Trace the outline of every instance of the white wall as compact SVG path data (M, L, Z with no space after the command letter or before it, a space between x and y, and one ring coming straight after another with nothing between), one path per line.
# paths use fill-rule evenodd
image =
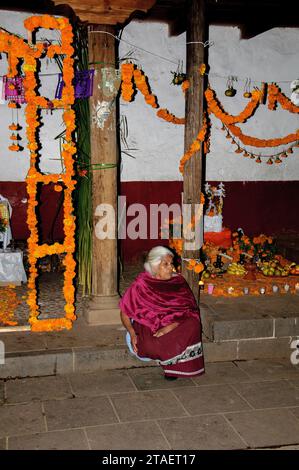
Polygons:
M22 127L19 133L22 138L20 145L24 147L24 151L20 152L13 152L8 150L8 146L13 142L9 139L11 132L8 127L12 121L12 110L5 104L1 104L0 109L0 181L24 181L29 167L29 153L27 149L26 132L26 126L24 114L25 104L18 110L19 122ZM48 173L57 172L61 171L61 162L53 159L60 159L59 141L54 139L63 129L62 118L62 114L60 110L53 111L53 114L42 109L42 121L43 125L40 129L40 139L42 146L40 164L40 168L43 172ZM58 78L57 74L59 70L54 60L43 59L41 62L41 81L40 93L50 99L54 98ZM27 31L23 25L24 19L32 15L29 13L9 12L0 10L0 26L9 32L17 34L27 39ZM39 29L37 36L37 41L44 38L51 39L59 39L60 35L58 31ZM2 52L2 60L0 60L0 75L7 75L7 56ZM14 115L16 118L16 112L14 109ZM44 74L50 74L47 76L42 76Z
M243 95L246 76L250 77L254 86L260 86L261 81L270 82L288 81L279 85L285 94L290 97L290 82L299 77L298 57L299 29L275 28L249 40L240 40L240 30L236 27L210 26L210 38L215 44L209 48L210 81L225 109L232 114L238 114L249 102ZM181 176L178 170L178 164L183 152L183 127L166 123L155 116L155 110L146 105L139 93L132 104L122 104L121 110L127 117L130 137L129 145L140 149L134 153L135 159L123 155L122 174L122 181L147 180L180 180ZM256 164L254 161L234 153L235 148L220 130L220 121L212 118L211 152L207 157L207 180L239 181L248 180L299 180L299 148L285 161L279 165ZM153 93L158 96L160 106L179 116L184 115L184 98L180 87L171 85L171 71L176 70L176 65L136 49L133 55L149 78ZM176 62L180 59L185 61L185 33L178 37L168 37L168 28L166 24L133 22L124 28L123 39ZM298 116L282 110L279 106L275 112L262 105L251 119L240 126L246 134L262 138L281 137L295 131L299 126ZM224 95L228 75L235 75L239 77L237 86L238 94L233 98L229 98ZM123 58L132 47L122 41L119 55ZM263 155L275 153L284 148L261 149ZM258 153L258 149L247 147L251 151Z

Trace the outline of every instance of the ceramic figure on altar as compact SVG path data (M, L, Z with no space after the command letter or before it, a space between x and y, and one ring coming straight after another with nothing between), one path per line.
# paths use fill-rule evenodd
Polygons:
M212 186L208 183L205 184L205 193L208 205L205 212L204 221L204 232L221 232L223 228L222 223L222 219L223 199L225 196L225 190L224 185L221 181L218 186Z
M10 220L12 212L12 208L7 198L3 197L0 193L0 219L2 222L2 227L4 224L4 229L0 231L0 249L4 249L5 250L11 241L12 239L12 234L10 226Z

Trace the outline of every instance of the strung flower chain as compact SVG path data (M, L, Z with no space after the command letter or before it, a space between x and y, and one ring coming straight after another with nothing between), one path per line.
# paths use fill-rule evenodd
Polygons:
M33 44L6 32L0 31L0 50L8 54L8 77L16 77L19 60L23 59L24 86L26 106L25 113L27 126L26 132L30 154L30 167L26 180L28 196L27 222L30 232L28 243L29 276L28 281L28 296L27 300L30 310L30 322L32 331L47 331L73 327L72 323L76 318L74 304L74 290L73 282L75 275L75 261L73 255L75 248L75 218L73 214L72 193L76 182L73 178L75 174L73 156L77 150L71 136L75 129L75 114L71 107L74 103L74 88L72 84L74 73L73 60L72 56L74 51L72 46L73 36L72 28L67 18L56 18L49 15L31 16L23 22L30 35L38 28L61 30L61 45ZM66 301L64 318L39 320L39 307L37 301L36 279L38 275L37 260L47 255L65 253L64 263L65 267L63 292ZM65 142L63 146L62 155L66 172L62 174L45 175L39 172L36 168L38 153L37 131L41 124L38 115L38 109L52 110L58 108L64 109L63 118L66 127ZM40 245L37 227L37 220L35 210L37 203L37 186L40 182L45 185L51 183L57 184L61 180L64 187L64 217L63 221L65 238L63 243L45 244ZM64 86L61 99L55 99L51 101L44 97L36 94L37 84L36 78L37 66L37 60L43 55L51 59L56 54L63 55L63 76ZM17 107L17 103L12 102L8 105L13 109ZM16 131L17 124L12 123L11 130Z

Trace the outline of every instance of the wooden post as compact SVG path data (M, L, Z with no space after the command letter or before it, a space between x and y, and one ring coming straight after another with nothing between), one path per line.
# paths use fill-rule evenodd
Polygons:
M108 111L109 99L104 95L102 85L102 69L109 67L115 68L116 48L115 49L114 26L98 25L89 27L88 37L89 45L89 61L95 69L94 86L93 95L90 99L91 121L91 162L93 166L92 202L93 212L93 241L92 278L92 299L84 313L85 318L89 324L112 324L120 322L118 305L119 297L117 290L117 259L117 166L118 160L115 98ZM113 238L100 239L97 224L107 214L100 211L100 204L106 204L115 211L112 222ZM102 113L105 108L108 114ZM109 35L98 31L106 31ZM109 164L104 168L103 164Z
M188 0L187 25L187 71L186 69L187 77L190 83L190 87L186 94L186 103L185 114L186 118L185 129L185 151L188 150L191 144L196 137L202 125L204 88L204 82L203 78L199 73L199 67L205 60L205 51L203 45L198 42L205 42L205 0ZM200 151L196 152L186 164L184 170L184 178L183 183L184 187L183 200L184 204L191 204L192 210L192 214L194 214L194 205L200 203L200 198L202 183L202 158L203 154L201 145ZM198 285L199 275L186 269L186 261L182 262L182 273L189 284L197 301L199 297L199 287ZM185 246L187 241L184 237L183 258L199 258L199 248L192 250L187 250Z

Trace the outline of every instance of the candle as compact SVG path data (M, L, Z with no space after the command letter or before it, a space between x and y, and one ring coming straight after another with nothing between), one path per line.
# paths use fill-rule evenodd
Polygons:
M228 294L232 294L234 290L234 288L232 287L230 287L227 289L228 293Z
M272 287L273 293L277 293L279 289L277 285L273 285Z
M261 287L260 290L260 294L264 295L266 291L267 290L263 287Z
M208 284L208 294L211 295L212 295L214 289L214 285L212 284Z
M245 295L248 295L249 293L249 288L248 287L244 287L243 291Z
M290 288L291 287L287 284L285 284L284 287L285 292L288 292Z

